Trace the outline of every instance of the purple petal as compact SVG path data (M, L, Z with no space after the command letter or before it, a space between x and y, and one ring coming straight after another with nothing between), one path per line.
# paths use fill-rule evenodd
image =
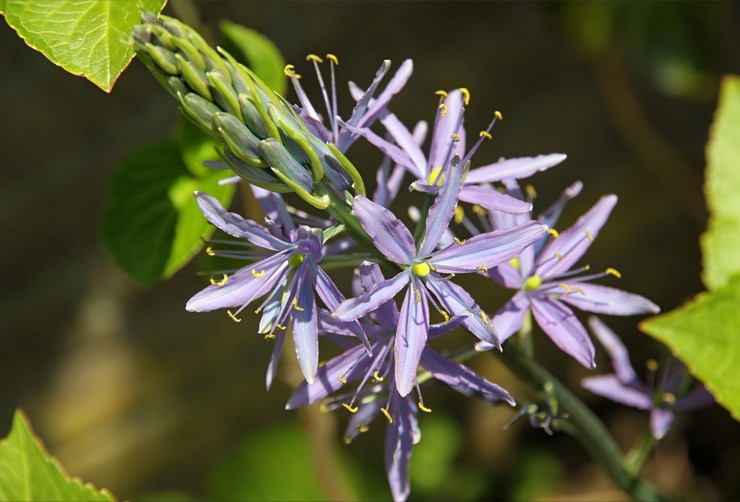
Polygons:
M392 98L394 96L403 89L413 72L413 61L410 59L405 59L402 63L394 75L380 94L377 99L372 100L365 115L359 125L363 127L370 127L376 119L384 112L386 107Z
M524 281L518 269L514 267L511 263L507 262L499 265L489 270L488 271L487 276L506 288L513 289L520 289L523 285Z
M652 434L657 440L661 440L667 433L670 429L675 417L672 410L657 408L652 410L650 417L650 425Z
M416 254L416 249L412 235L406 227L392 212L363 196L359 196L354 199L353 209L362 226L371 237L377 249L394 262L402 264L412 264Z
M318 328L317 313L309 268L303 266L298 269L294 280L297 284L297 301L292 307L291 317L293 322L293 336L298 362L304 376L309 383L313 383L318 364Z
M444 181L433 203L428 212L426 220L425 236L417 256L424 258L431 254L439 242L444 232L448 227L458 201L458 195L462 185L462 166L460 166L460 158L455 156L450 163L448 169L441 171L444 176Z
M385 60L378 69L370 85L365 92L357 101L347 124L353 128L359 124L366 113L369 104L379 84L390 68L390 61ZM354 140L352 132L350 127L350 132L344 130L340 131L339 137L337 141L337 148L341 151L345 151Z
M532 204L517 199L513 197L499 192L491 187L464 185L459 196L460 200L466 202L473 204L477 204L489 211L498 211L511 214L527 213L532 210Z
M644 314L656 314L660 311L659 307L649 300L641 296L610 287L587 283L568 283L571 288L571 292L559 299L581 310L596 313L622 316ZM574 288L579 288L583 293L578 292Z
M433 134L428 162L427 172L431 172L434 168L442 167L447 164L454 154L458 154L461 158L464 155L465 145L464 137L463 118L464 109L463 104L463 96L459 89L455 89L448 94L444 101L447 110L443 117L440 112L433 130ZM455 141L452 137L453 133L461 137L460 141Z
M334 311L345 299L331 279L322 269L313 264L314 272L316 275L316 280L315 284L316 292L324 304L330 311ZM370 346L367 337L359 322L355 321L347 322L347 326L370 352Z
M626 384L636 385L639 380L631 364L628 352L626 348L617 335L597 317L591 316L588 320L591 329L611 358L612 365L619 380Z
M329 333L355 339L357 335L352 328L349 327L351 323L332 317L331 313L322 309L318 310L318 324L320 333L323 335Z
M576 181L566 188L554 204L539 215L538 220L546 224L551 227L555 226L561 214L567 203L581 192L583 185L581 181Z
M713 395L702 385L698 385L684 396L678 399L675 405L675 408L682 411L692 411L710 406L715 402Z
M426 370L430 371L435 378L443 382L464 395L469 396L476 395L491 403L503 401L515 406L515 400L506 390L490 382L486 379L463 365L447 359L427 346L422 355L421 364Z
M228 277L227 282L222 286L215 284L208 286L192 297L186 304L186 310L193 312L210 311L223 308L240 307L269 292L281 278L282 274L288 266L289 252L280 252L270 257L245 267Z
M244 219L240 215L226 211L217 199L204 192L195 192L196 200L201 211L208 220L211 223L223 231L233 236L246 239L254 245L263 248L277 251L287 249L293 245L281 240L273 236L263 227L253 221Z
M537 222L530 222L522 226L493 231L475 236L466 240L463 245L454 244L434 254L430 260L436 269L443 273L451 273L474 272L481 266L490 268L517 257L527 247L539 239L547 230L546 226Z
M455 315L457 316L452 316L449 320L441 323L430 325L428 333L428 339L432 339L447 333L457 328L458 326L463 325L463 323L467 317L467 315Z
M388 425L385 440L385 463L387 476L394 501L398 502L406 500L410 492L410 487L408 469L413 447L415 443L416 419L416 405L408 399L401 398L397 393L392 392L390 405L394 418L393 423Z
M278 369L281 351L285 340L285 332L281 331L276 334L275 345L270 357L266 374L266 390L269 391L276 375Z
M584 378L581 383L583 387L593 393L624 405L643 410L647 410L653 408L652 398L645 390L636 388L625 384L615 375L602 375L598 376Z
M405 167L411 171L415 168L413 162L407 153L397 145L379 136L370 129L362 128L357 128L346 124L339 120L340 124L355 135L362 136L370 143L377 148L396 163Z
M345 430L344 441L348 444L372 423L380 414L383 407L386 403L378 398L367 403L362 404L357 412L351 415Z
M358 297L346 300L339 305L333 316L345 321L352 321L378 308L386 302L392 299L401 289L408 284L411 279L411 270L410 268L398 274L393 278L385 281L374 288L370 292Z
M460 315L465 316L463 324L468 330L481 340L495 346L501 347L493 325L488 319L484 311L478 306L470 295L464 289L448 280L442 278L435 274L431 274L423 279L426 285L449 315L454 316Z
M385 157L383 162L376 176L376 190L373 196L374 201L384 207L389 207L395 198L402 184L403 178L407 170L401 165L396 164L391 173L390 171L391 158Z
M406 293L400 313L395 343L395 373L396 387L401 396L407 396L414 387L422 352L426 344L429 326L429 314L425 288L418 285L413 281Z
M595 368L594 358L595 352L594 346L582 324L570 310L560 302L543 295L531 297L531 305L533 314L536 321L543 330L560 349L570 355L587 368Z
M293 220L288 212L287 207L282 197L278 194L253 185L249 185L260 206L270 220L283 227L286 233L292 231L295 227Z
M585 215L581 216L573 226L560 233L558 238L552 240L542 249L538 260L540 264L537 268L536 275L543 277L557 276L567 271L580 259L590 246L593 239L597 237L600 230L606 222L617 201L617 197L613 195L608 195L601 198Z
M362 288L364 292L369 292L376 286L386 281L378 264L371 262L363 261L358 268ZM396 326L398 322L399 312L395 301L390 300L380 306L372 313L376 321L385 326Z
M526 157L506 159L471 170L466 178L466 183L477 183L501 181L506 178L519 179L526 178L534 174L548 169L564 161L568 157L564 154L550 154L546 155L539 155L535 157Z
M412 174L414 176L420 179L427 180L427 160L414 136L398 118L393 114L389 113L380 120L390 135L397 144L406 154L412 163L406 166Z
M530 303L526 294L520 291L515 294L496 314L493 319L493 324L499 336L500 343L502 343L521 329L526 315L530 307Z

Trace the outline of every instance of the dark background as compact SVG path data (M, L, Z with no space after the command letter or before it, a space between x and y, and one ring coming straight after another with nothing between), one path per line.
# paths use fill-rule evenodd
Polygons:
M286 364L282 379L269 394L264 391L264 372L271 347L243 324L236 326L223 313L189 314L183 303L203 286L201 257L169 281L143 290L111 264L97 238L98 224L112 174L123 157L141 145L167 136L177 117L176 105L138 61L134 61L109 95L46 61L3 23L0 30L0 109L3 115L0 202L0 435L6 435L15 407L23 406L40 436L71 473L112 490L121 500L171 489L163 498L216 497L227 483L242 484L256 498L385 498L381 447L383 428L377 426L350 447L341 446L342 412L318 419L315 412L291 413L282 410L296 372ZM228 19L265 33L302 74L309 91L316 91L305 55L333 53L339 57L338 80L367 83L383 59L414 58L415 74L391 107L407 123L434 118L436 90L467 86L473 95L465 117L469 132L484 128L497 108L505 117L475 158L476 166L504 157L567 152L566 163L533 179L543 208L567 185L580 178L585 189L563 215L563 229L607 192L619 194L620 202L587 259L594 268L615 267L624 274L618 286L648 296L667 312L702 290L699 239L706 221L702 190L705 145L722 74L740 72L740 7L736 3L608 2L593 3L419 2L297 2L197 1L194 21L213 38L220 19ZM514 412L469 402L444 389L431 388L424 396L435 412L421 421L442 432L419 445L433 452L436 442L456 445L436 485L419 474L412 497L455 498L619 497L578 444L563 434L551 438L523 424L501 431ZM716 406L681 419L646 467L646 475L672 497L703 500L740 498L740 431L727 412ZM253 441L292 433L295 422L308 434L277 476L289 485L295 469L318 474L319 496L275 485L260 493L257 480L264 451ZM645 427L645 416L581 393L603 418L626 450ZM605 319L629 344L638 373L645 357L660 357L665 350L637 330L637 318ZM576 389L585 372L539 336L535 345L545 364ZM471 364L526 401L526 391L487 354ZM380 160L374 152L359 145L349 155L357 167L370 173ZM492 312L505 301L507 292L486 290L471 282L476 297ZM349 486L330 473L332 460L355 473ZM342 85L339 106L346 117L352 105ZM240 459L241 447L254 450L254 458ZM167 13L189 5L174 1ZM599 371L610 371L601 353Z

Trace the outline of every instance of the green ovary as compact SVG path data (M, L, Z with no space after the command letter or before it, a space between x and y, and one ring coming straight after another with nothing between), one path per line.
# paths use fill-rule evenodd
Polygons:
M289 259L288 262L291 268L294 269L303 263L304 259L304 254L294 254L296 255L292 255Z
M429 275L431 268L427 263L421 262L423 263L417 263L412 266L412 270L413 274L419 277L425 277Z

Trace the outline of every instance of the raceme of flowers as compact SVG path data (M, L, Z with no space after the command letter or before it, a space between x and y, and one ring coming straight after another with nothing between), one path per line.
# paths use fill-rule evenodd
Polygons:
M356 103L348 117L340 117L337 105L337 56L307 56L319 80L324 112L309 99L292 64L285 69L299 100L291 106L223 50L213 51L195 31L173 19L144 14L133 38L140 57L196 124L223 143L220 161L209 166L233 171L236 180L247 183L266 216L263 224L230 212L206 192L194 195L207 220L233 238L210 241L209 254L234 259L235 268L214 273L210 285L192 297L185 308L197 312L225 309L234 322L240 322L251 304L260 318L258 332L276 343L268 365L266 383L270 388L286 336L291 336L305 381L296 389L285 407L293 409L321 401L326 410L345 409L352 413L345 437L348 443L379 417L387 422L385 464L394 500L404 500L409 494L408 466L413 447L421 438L418 413L431 411L422 398L422 384L433 379L486 402L516 405L513 397L504 389L432 348L429 342L455 329L465 329L478 350L506 350L506 341L520 330L529 314L558 347L588 368L594 368L594 344L571 308L610 315L656 314L658 307L645 298L591 281L621 276L614 268L590 274L588 266L577 265L605 224L618 199L613 195L604 196L568 229L558 232L555 227L564 204L581 192L580 182L570 186L553 206L532 218L533 203L517 182L560 164L567 157L559 153L509 159L475 167L474 157L503 115L496 110L490 123L472 137L465 129L464 112L471 99L467 88L437 92L429 148L424 148L428 125L421 121L409 130L390 109L392 98L402 90L414 69L406 60L383 88L391 63L385 60L366 89L350 82L350 92ZM599 377L583 382L589 389L618 400L625 384L641 395L638 408L655 410L649 389L635 385L622 360L615 360L616 377ZM503 307L478 303L458 281L460 274L478 274L481 287L504 287L515 291ZM384 158L377 170L354 166L349 148L360 138L379 149ZM354 267L356 281L348 299L330 277L336 267ZM400 186L408 186L420 207L391 210ZM320 338L338 344L344 352L320 365ZM313 207L308 213L286 203L283 195L295 194ZM366 181L376 180L375 193L367 194ZM663 434L669 421L663 417L658 433ZM411 214L413 227L401 220L404 214ZM321 65L329 65L328 86Z

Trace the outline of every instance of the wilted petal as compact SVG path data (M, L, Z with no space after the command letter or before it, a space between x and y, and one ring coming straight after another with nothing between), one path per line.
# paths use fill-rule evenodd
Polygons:
M249 242L258 247L278 251L284 250L292 246L292 244L281 240L275 237L264 228L253 221L244 219L240 215L226 211L217 199L204 192L195 192L196 200L201 211L208 221L223 231L233 236L247 239Z
M524 157L501 160L495 163L479 167L470 171L465 181L468 184L500 181L506 178L519 179L528 177L534 174L548 169L564 161L568 157L564 154L548 154L531 157Z
M293 322L293 336L298 362L304 376L309 383L313 383L318 364L318 327L317 314L310 272L307 267L300 267L297 271L294 281L296 282L297 290L296 302L292 305L291 317Z
M608 195L601 198L587 213L580 217L574 225L566 230L560 232L559 237L550 241L542 250L539 257L540 266L537 267L536 274L541 277L548 277L557 276L569 270L583 255L591 245L592 239L596 238L617 202L617 197L613 195Z
M532 204L517 199L508 195L500 193L495 189L491 187L464 185L459 196L460 200L466 202L473 204L477 204L489 211L496 211L513 214L527 213L532 210Z
M571 288L571 292L559 299L584 311L612 315L621 315L656 314L660 311L659 307L649 300L641 296L610 287L588 283L567 283ZM583 293L578 292L575 288L579 288Z
M645 410L651 409L653 405L651 397L645 389L638 388L625 384L615 375L601 375L597 376L584 378L581 383L583 387L593 393L622 404L635 408Z
M378 285L371 291L359 297L353 298L346 300L340 304L334 314L338 318L347 321L352 321L378 308L386 302L392 299L402 288L408 284L411 279L411 273L409 268L394 277Z
M625 384L637 384L639 380L631 364L628 351L617 335L596 316L591 316L588 320L590 328L604 347L611 359L613 367L618 378Z
M403 223L389 210L375 203L363 196L359 196L354 199L353 209L358 219L365 230L372 238L376 248L393 261L402 264L412 264L415 258L416 250L412 235Z
M490 268L517 257L523 250L541 237L547 230L546 226L537 222L530 222L522 226L494 231L478 235L466 240L462 245L454 244L434 254L430 260L437 270L443 273L475 272L479 267Z
M393 423L388 425L385 440L385 463L388 480L394 501L398 502L405 501L410 492L410 487L408 469L415 438L414 434L416 417L416 404L408 399L402 398L392 390L390 406L394 417Z
M395 343L395 376L397 391L404 397L409 394L414 387L421 355L427 340L429 324L429 314L425 288L416 285L414 280L408 289L403 302L400 314Z
M216 284L210 285L192 297L186 304L186 310L194 312L210 311L223 308L240 307L269 292L281 278L282 274L288 266L288 258L290 252L282 252L243 268L231 275L223 286Z
M428 212L426 220L425 236L422 242L417 257L424 258L431 254L439 242L444 232L448 227L458 201L458 195L462 185L462 166L460 166L460 158L455 156L450 163L448 168L440 173L444 175L444 181L433 203Z
M652 435L659 440L665 436L670 429L675 417L672 411L668 409L657 408L652 410L650 417L650 424Z
M421 365L437 379L450 386L457 391L469 397L474 395L480 397L488 402L495 402L504 401L513 406L515 402L514 398L504 389L494 384L465 366L444 357L427 346L422 354Z
M582 324L570 310L560 302L543 295L530 298L533 315L536 321L543 330L560 349L570 355L587 368L595 368L594 358L595 354L594 346Z

